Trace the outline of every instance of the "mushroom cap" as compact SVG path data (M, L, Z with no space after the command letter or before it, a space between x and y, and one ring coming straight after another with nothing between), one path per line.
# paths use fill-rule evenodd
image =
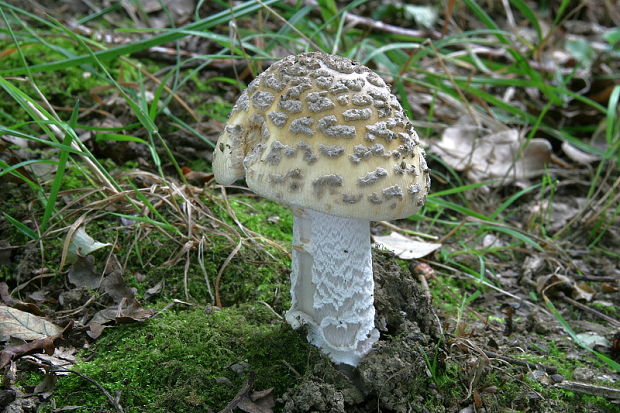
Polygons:
M216 180L225 186L245 176L248 187L262 196L297 207L308 208L336 216L372 220L406 218L423 205L430 186L430 175L417 134L398 101L381 77L365 66L346 58L317 52L289 56L275 63L251 82L235 104L214 151L213 168Z

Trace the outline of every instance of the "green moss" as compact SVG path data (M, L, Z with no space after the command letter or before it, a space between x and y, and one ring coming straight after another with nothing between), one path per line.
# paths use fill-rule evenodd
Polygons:
M32 79L42 93L51 104L62 107L73 107L77 98L81 97L86 101L91 101L90 92L95 86L110 83L93 73L86 71L80 67L71 67L66 69L47 72L35 73ZM27 65L30 66L65 59L69 56L74 56L84 53L81 48L65 37L49 34L44 38L50 47L35 40L31 42L26 41L20 42L20 47ZM25 111L16 107L15 102L11 99L1 99L0 104L0 123L6 123L10 124L30 120ZM15 51L2 57L2 69L22 68L24 63L19 53ZM133 68L117 59L106 67L115 78L122 63L124 66L123 74L125 82L132 78ZM36 97L38 93L26 82L15 83L22 91L31 96ZM0 42L0 50L11 50L15 47L12 41L5 40Z
M230 204L240 222L251 230L260 234L269 239L284 243L287 248L290 244L292 240L293 217L290 209L267 199L259 198L240 197L231 199Z
M618 309L613 303L595 302L597 301L590 303L590 306L602 312L612 316L617 316L619 312L620 314L620 309Z
M205 411L210 408L217 411L223 408L236 394L247 378L247 374L236 374L229 367L235 363L248 362L249 369L256 372L255 388L260 390L272 387L278 396L295 383L296 377L291 368L303 373L310 357L319 357L315 349L308 345L304 337L279 320L264 306L258 304L253 306L230 307L207 315L204 308L195 308L185 311L168 311L143 324L122 326L106 332L82 358L90 360L76 364L75 369L94 379L111 392L122 391L121 403L127 412L180 412ZM59 380L54 398L58 407L72 405L84 406L82 411L108 404L100 391L77 376L69 376Z

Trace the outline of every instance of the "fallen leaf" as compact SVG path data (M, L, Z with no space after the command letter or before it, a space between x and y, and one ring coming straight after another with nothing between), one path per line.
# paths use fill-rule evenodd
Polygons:
M46 320L29 313L13 308L5 306L0 306L0 341L7 341L11 338L14 338L26 341L39 339L48 336L54 336L60 333L62 329Z
M44 361L46 365L54 367L61 367L65 369L72 367L76 363L76 358L75 354L77 351L77 349L71 347L67 347L57 346L53 354L52 355L44 354L38 354L36 357L38 361ZM57 370L59 371L55 371L55 375L67 375L70 373ZM31 356L27 356L26 359L29 357Z
M569 277L558 274L548 274L550 275L541 276L536 279L536 289L539 294L553 297L561 293L563 293L570 296L573 290L573 281Z
M14 299L9 293L9 289L8 285L4 282L0 282L0 297L4 303L11 307L24 311L28 313L34 314L39 316L44 314L43 312L36 304L23 302L19 300Z
M111 244L98 242L87 234L83 226L81 226L74 233L67 252L67 262L71 263L76 261L79 256L84 257L97 250L106 247L111 246Z
M589 347L592 348L595 346L601 346L606 348L610 347L610 342L605 337L600 335L593 332L586 332L582 333L576 334L576 337L582 342Z
M587 284L583 282L579 282L574 284L574 290L572 294L572 298L579 301L584 301L589 302L593 299L596 294L596 290L595 290Z
M146 290L144 295L144 299L146 300L151 297L158 294L162 290L163 286L163 281L160 281L152 287Z
M95 260L93 256L77 256L75 259L68 272L68 278L71 283L78 287L84 287L88 289L97 289L101 283L102 278L101 274L96 271L94 263Z
M431 243L414 240L408 237L404 236L397 232L391 232L388 236L373 236L376 245L392 252L401 259L414 259L421 258L440 248L442 244L436 243Z
M559 200L557 199L552 202L546 200L538 201L529 207L530 211L533 216L538 216L543 220L544 220L546 231L555 232L562 228L586 206L587 199L583 197L575 197L573 198L568 198L565 200Z
M4 265L8 266L12 264L12 259L13 251L20 247L15 246L11 246L8 241L4 240L0 240L0 266Z
M256 375L255 371L250 371L249 376L246 382L233 399L224 409L220 410L220 413L232 413L235 408L238 408L247 413L273 413L273 408L275 404L272 393L273 388L261 391L252 391Z
M115 270L108 274L102 282L102 286L105 292L113 298L115 302L119 302L123 299L133 299L135 296L133 289L128 286L122 276L122 272Z
M272 413L275 406L275 402L272 394L273 388L261 391L254 391L250 394L244 394L238 404L237 407L241 410L247 413Z
M73 324L71 321L67 326L58 333L52 336L48 336L31 341L20 345L8 347L4 349L0 352L0 369L3 368L13 360L26 355L38 353L45 353L49 355L53 354L55 350L55 341L62 337L64 332L72 328Z
M55 389L57 378L56 374L45 374L43 379L40 383L36 385L33 393L38 395L44 399L46 399L50 397Z
M212 179L214 175L213 173L209 173L198 171L191 170L191 169L183 166L182 171L187 181L192 183L196 183L203 184Z
M124 299L117 305L108 307L97 312L89 322L88 324L90 331L89 336L96 339L107 326L107 324L115 322L115 323L122 324L145 321L154 314L154 310L145 308L134 298L130 299Z
M569 158L575 162L583 165L587 165L600 160L600 156L594 155L590 153L585 152L577 148L565 140L562 144L562 150Z
M95 339L99 338L102 333L104 329L112 327L110 326L109 326L94 322L90 322L92 323L89 323L89 331L87 331L87 335L93 339Z
M528 184L528 179L545 173L546 165L551 159L552 146L546 139L532 139L527 143L516 129L491 130L475 124L468 116L464 116L453 126L445 129L441 141L431 145L431 151L439 156L449 165L458 171L464 171L467 178L473 182L480 182L490 180L500 180L495 185L513 183L523 186Z

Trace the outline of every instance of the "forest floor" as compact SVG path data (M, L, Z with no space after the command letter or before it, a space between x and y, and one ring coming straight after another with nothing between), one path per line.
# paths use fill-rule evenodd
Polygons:
M620 29L620 14L608 1L449 1L442 7L421 0L418 5L374 1L236 2L232 14L226 2L170 1L141 2L63 1L0 2L0 306L0 363L4 376L0 389L0 412L274 412L620 412ZM283 319L290 303L292 216L288 208L254 194L242 183L222 188L211 173L212 149L241 90L262 70L287 55L317 48L358 59L386 78L420 134L432 173L431 192L423 209L405 220L371 223L378 342L356 369L336 366Z

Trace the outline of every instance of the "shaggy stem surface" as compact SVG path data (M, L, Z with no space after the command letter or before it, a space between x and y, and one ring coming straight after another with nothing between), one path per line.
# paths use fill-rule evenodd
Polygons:
M374 287L370 241L370 228L369 221L336 217L311 210L295 210L294 218L291 284L292 306L286 315L287 321L295 328L308 325L308 340L330 356L336 362L356 366L361 358L369 352L374 342L378 341L379 333L374 327Z

